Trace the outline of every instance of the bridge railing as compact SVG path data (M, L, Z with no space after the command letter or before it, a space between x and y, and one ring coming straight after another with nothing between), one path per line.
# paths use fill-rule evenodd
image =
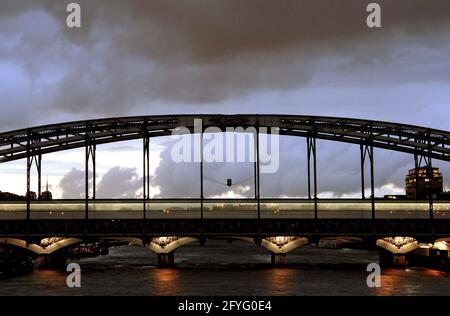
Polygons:
M314 201L306 199L261 199L259 205L259 213L261 219L315 219ZM160 200L147 200L145 219L191 219L202 218L202 201L198 199L184 199ZM254 199L204 199L203 204L203 218L208 219L243 218L258 219L258 201ZM85 200L54 200L52 201L32 201L30 208L30 220L85 219ZM371 200L321 199L317 202L318 210L317 214L319 219L371 219ZM140 219L144 218L143 200L89 200L89 219ZM405 201L377 199L375 203L376 218L385 219L429 219L429 201ZM0 205L0 220L26 220L26 202L14 202L2 201ZM450 219L450 201L435 201L433 205L434 219Z

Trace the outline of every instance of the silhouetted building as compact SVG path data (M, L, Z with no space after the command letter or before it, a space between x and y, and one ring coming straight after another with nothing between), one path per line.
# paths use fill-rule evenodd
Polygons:
M36 192L32 191L28 191L25 197L27 199L29 198L31 200L37 200L37 196Z
M47 190L47 191L42 192L40 198L38 199L45 201L46 201L52 200L52 194L51 192Z
M424 167L417 168L411 169L406 177L406 194L408 199L428 199L430 195L436 200L443 191L443 177L438 168Z
M42 192L39 198L39 200L42 200L47 201L52 200L52 193L49 191L48 182L47 180L46 189L44 192Z

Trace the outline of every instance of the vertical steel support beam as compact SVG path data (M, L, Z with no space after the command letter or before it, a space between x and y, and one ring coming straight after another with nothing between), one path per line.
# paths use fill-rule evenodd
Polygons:
M93 169L93 192L91 198L95 200L96 194L96 149L96 145L90 137L89 125L86 122L85 141L85 212L86 230L87 228L87 222L89 218L89 162L92 157Z
M143 154L142 158L143 164L143 193L143 214L142 216L144 221L145 221L146 215L146 166L146 155L147 139L144 134L143 141Z
M30 142L30 131L28 131L27 136L27 177L26 182L27 180L26 199L27 204L26 215L27 225L28 227L28 222L30 219L30 172L32 161L31 162Z
M27 168L26 183L27 181L26 190L26 203L27 201L26 216L27 220L29 220L31 216L31 175L31 170L34 163L36 166L38 178L38 184L37 199L39 199L41 195L41 178L42 174L41 170L42 160L42 156L40 153L35 155L31 147L32 141L31 137L31 133L29 130L27 133L27 142L26 149L27 155L26 160Z
M311 157L310 138L311 137L307 137L306 139L307 149L307 179L308 195L308 199L311 200L311 170L310 172L311 166L311 162L310 164Z
M314 177L314 204L315 220L317 220L318 216L318 204L317 185L317 168L316 149L316 139L314 136L313 141L313 153Z
M85 217L86 225L89 217L88 211L89 209L89 201L88 203L89 195L89 149L88 138L86 135L85 154Z
M369 148L370 152L369 156L370 160L370 164L371 182L371 208L373 224L375 225L375 192L374 173L374 148L372 142Z
M416 201L418 199L419 181L419 172L418 170L420 166L419 158L417 152L414 154L415 172L415 197Z
M95 201L96 195L96 144L90 144L91 140L87 137L85 149L85 219L88 221L89 197ZM93 172L93 179L92 177L93 188L92 186L93 191L91 197L89 194L89 163L92 158Z
M258 125L256 129L255 142L256 150L255 165L256 171L255 178L257 182L256 181L255 191L257 202L257 211L258 219L262 218L261 217L260 210L260 167L259 146L259 127Z
M150 166L150 138L146 135L148 134L144 133L143 142L143 212L144 228L145 226L146 215L147 207L147 201L150 197L150 187L149 178L150 170L149 172Z
M254 145L253 143L254 159L254 197L256 201L258 197L257 189L258 185L257 172L258 174L257 168L258 170L257 161L257 139L256 141L257 136L257 132L256 131L254 135L253 133L253 137Z
M371 216L374 226L375 224L374 219L375 221L375 214L375 194L374 171L374 148L372 142L370 145L364 144L360 144L361 156L361 175L362 175L361 179L362 183L362 196L365 200L365 186L364 181L365 183L364 172L365 162L367 157L369 158L370 168L370 187L371 209Z
M147 199L150 199L150 138L148 138L147 158L147 176L146 174L147 180Z
M143 198L143 218L145 221L146 213L146 195L147 191L146 184L147 186L146 175L146 167L147 169L146 160L147 162L146 158L147 146L148 146L147 141L147 139L144 135L143 140L143 149L142 153L143 153L142 157L143 167L143 178L142 176L143 182L143 192L142 190Z
M42 186L42 182L41 178L42 174L41 170L42 162L42 155L40 154L38 154L36 162L38 177L38 193L37 198L39 199L41 198Z
M96 197L96 144L93 144L91 148L91 152L93 168L93 192L92 197L95 201Z
M317 170L316 147L316 138L314 137L307 137L307 149L308 171L308 199L310 200L312 199L311 192L311 155L313 159L313 178L314 184L313 191L314 205L314 209L315 219L319 218L318 217L318 207L317 184Z
M200 142L199 146L200 150L200 192L201 212L201 220L203 220L203 219L204 213L203 215L204 207L204 179L203 172L204 174L203 165L204 156L203 149L203 126L202 124L200 135Z
M430 131L427 132L428 144L428 149L427 176L431 179L428 183L428 187L429 207L429 216L431 221L434 219L434 205L432 191L431 193L432 184L434 176L432 164L432 150L431 135ZM432 235L434 232L433 222L431 222L432 231Z
M365 162L365 158L364 145L362 144L360 144L360 152L361 170L361 187L362 199L365 199Z

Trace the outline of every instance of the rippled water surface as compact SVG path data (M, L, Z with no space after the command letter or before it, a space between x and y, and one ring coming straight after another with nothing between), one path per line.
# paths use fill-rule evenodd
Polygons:
M145 249L133 246L111 247L109 255L79 260L82 271L82 287L78 289L66 288L66 272L54 270L38 270L26 275L0 280L0 295L169 295L432 295L441 294L450 295L450 273L424 268L388 269L382 270L381 288L367 288L366 283L367 274L366 264L379 261L377 253L372 251L343 249L320 249L308 246L299 248L288 255L288 265L284 267L270 267L270 254L263 248L238 241L229 244L223 241L208 241L204 247L194 244L184 246L175 252L176 267L168 269L155 268L156 255Z

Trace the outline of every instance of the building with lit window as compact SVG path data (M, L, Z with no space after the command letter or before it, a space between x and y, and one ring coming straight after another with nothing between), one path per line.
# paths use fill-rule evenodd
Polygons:
M411 169L405 179L406 185L406 195L408 199L428 199L431 193L432 198L437 199L443 191L443 178L439 168L425 167L421 167L419 168Z

